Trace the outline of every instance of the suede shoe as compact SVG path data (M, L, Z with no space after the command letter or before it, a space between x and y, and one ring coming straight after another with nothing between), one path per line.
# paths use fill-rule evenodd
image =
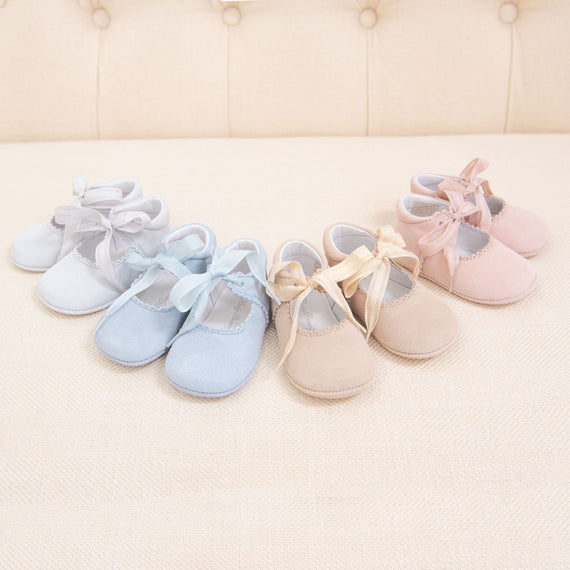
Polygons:
M169 229L169 214L165 203L158 197L148 197L122 204L112 209L107 217L97 210L75 206L59 207L56 212L56 222L73 229L69 239L77 242L76 246L45 273L41 277L37 286L38 296L45 305L57 312L69 314L87 314L106 308L124 291L129 287L141 271L128 266L126 261L132 250L144 257L154 257L159 250L162 239Z
M534 256L546 247L549 239L549 231L546 222L536 213L517 207L494 195L487 180L477 176L488 167L488 162L480 158L476 158L469 163L457 177L421 173L414 176L411 181L411 192L447 200L449 191L455 192L465 200L477 205L478 210L466 219L469 223L489 233L504 244L524 257Z
M356 316L366 324L368 337L371 333L379 343L393 353L412 359L423 359L433 357L448 349L458 339L458 323L453 311L435 295L429 291L416 280L419 261L416 255L406 250L403 238L390 226L385 226L374 233L364 228L348 224L334 224L324 232L324 249L330 266L340 263L351 255L359 260L354 274L343 281L343 290L350 299L350 306ZM402 259L410 260L415 263L414 272L411 276L395 264Z
M178 280L190 274L203 273L210 262L216 246L215 236L208 227L198 224L188 224L170 232L164 237L159 254L154 258L144 258L134 251L126 260L127 266L143 272L133 283L129 289L116 299L100 321L94 334L96 344L102 353L112 360L130 366L139 366L151 362L163 354L187 317L187 313L179 311L171 302L169 296L172 288Z
M41 272L46 271L71 250L77 244L68 239L64 248L64 238L66 231L66 226L57 222L54 215L47 220L23 231L14 238L11 249L11 258L14 264L23 269L30 271ZM73 179L74 194L76 198L74 206L94 209L107 216L110 209L124 203L140 198L142 193L139 181L132 179L116 180L97 185L87 186L87 178L83 176Z
M465 299L483 304L508 304L526 297L536 286L536 271L531 263L488 233L468 223L466 219L477 211L477 206L454 192L449 192L447 201L415 194L409 194L400 199L397 205L397 221L396 228L403 237L409 249L420 258L420 274ZM400 262L409 267L409 262L404 259Z
M352 314L351 310L338 284L354 273L354 267L342 263L329 268L324 257L316 248L301 240L285 242L275 253L274 264L269 273L269 286L282 304L274 308L274 319L282 357L279 366L284 365L288 378L297 389L311 396L328 399L344 398L360 393L375 377L375 366L361 327Z
M263 246L253 239L238 239L224 249L217 249L205 273L187 275L176 283L170 293L170 299L180 312L188 313L188 317L171 343L165 365L166 376L175 388L194 396L212 398L226 396L236 391L250 378L256 367L260 356L264 335L269 319L269 299L266 292L267 285L265 269L266 258Z

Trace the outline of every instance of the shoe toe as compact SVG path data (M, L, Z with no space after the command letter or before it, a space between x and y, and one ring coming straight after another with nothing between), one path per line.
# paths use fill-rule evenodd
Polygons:
M530 257L538 253L546 247L549 239L549 229L544 219L535 213L509 204L505 208L505 212L499 215L493 220L493 224L491 230L492 234L504 244L524 257Z
M102 353L112 360L130 366L139 366L151 362L163 354L167 349L167 345L177 332L185 316L174 308L164 311L153 310L131 299L116 312L105 318L94 334L96 344Z
M37 286L37 292L41 301L50 308L58 312L69 314L85 314L95 312L108 306L121 292L106 281L101 272L94 267L76 258L74 252L71 252L41 276Z
M49 221L42 223L26 229L15 237L12 243L10 254L12 261L21 268L33 271L45 271L55 264L60 252L62 239L61 233L56 231L51 225Z
M252 334L225 334L221 331L214 331L200 326L179 337L172 346L166 358L165 371L168 380L178 389L195 396L211 398L226 396L235 391L247 381L253 372L259 359L265 325L249 332Z
M298 331L294 346L285 363L286 372L295 386L302 391L312 396L330 399L349 397L363 390L375 376L375 365L369 348L362 333L353 325L346 320L335 328L322 331ZM287 337L283 334L280 339Z
M374 337L386 348L395 353L409 358L420 359L429 358L441 353L451 346L458 337L459 330L457 318L451 308L421 284L416 282L414 289L405 298L383 306L378 323L373 333Z

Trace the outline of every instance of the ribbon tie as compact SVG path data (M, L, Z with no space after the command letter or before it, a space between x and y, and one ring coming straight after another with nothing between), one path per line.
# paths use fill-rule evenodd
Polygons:
M337 265L316 273L309 277L305 274L300 263L296 261L279 262L273 265L268 276L269 286L275 297L284 302L296 300L292 318L292 325L290 335L278 367L282 365L293 348L296 336L301 305L311 292L315 290L326 293L338 304L345 313L350 322L363 331L363 328L355 319L349 306L338 285L354 273L359 262L354 258L347 258ZM284 270L289 267L289 272L282 275L290 283L277 283L275 279L278 273Z
M120 188L112 186L102 186L88 187L88 180L86 176L73 177L73 194L78 198L81 206L99 209L111 208L120 204L123 198L123 192Z
M180 336L197 326L200 318L207 308L210 294L221 281L231 282L239 285L243 285L243 277L249 277L245 275L239 276L231 273L239 263L245 260L254 278L266 288L268 288L265 272L265 266L258 252L253 250L231 250L227 251L217 248L214 253L212 261L205 273L197 274L190 274L183 277L175 284L170 293L170 299L180 312L192 311L177 335L170 341L169 346Z
M365 320L367 332L367 340L379 321L382 302L389 279L392 259L409 258L415 260L415 266L413 274L414 279L417 278L420 262L416 255L405 249L405 243L401 235L395 231L392 226L384 226L377 230L377 240L376 249L373 254L366 246L360 246L349 255L358 265L357 270L349 277L343 281L342 286L346 297L352 297L361 281L372 275L367 294L365 309Z
M191 273L183 262L203 251L204 245L201 239L197 235L193 234L168 246L165 252L153 258L146 258L133 251L126 260L127 265L139 271L143 272L139 278L135 280L129 289L123 293L115 300L99 323L95 332L101 327L105 320L117 311L133 297L150 287L159 277L163 269L181 279Z
M439 212L440 218L439 225L419 239L418 243L421 252L423 256L430 256L442 250L447 261L450 278L449 289L451 292L454 273L459 263L459 254L457 244L457 238L461 223L464 219L478 211L477 206L469 201L464 201L462 197L456 193L450 192L448 195L450 204L449 209Z
M71 205L73 206L61 206L55 209L55 219L57 223L65 226L62 248L60 258L67 254L88 232L105 232L104 238L97 246L95 253L95 263L109 282L118 289L122 291L124 287L117 278L113 265L113 256L111 252L111 246L114 230L132 234L139 233L150 223L151 219L147 213L142 211L127 211L115 212L111 211L108 218L95 209ZM127 252L130 247L126 247L115 253L115 258L119 258Z
M450 177L443 180L439 185L440 192L437 194L443 193L449 195L450 192L455 192L461 195L465 201L473 195L478 211L478 217L475 224L487 233L490 229L492 220L491 212L487 203L485 196L492 194L488 181L476 176L488 167L488 162L480 158L476 158L469 163L461 172L458 179Z

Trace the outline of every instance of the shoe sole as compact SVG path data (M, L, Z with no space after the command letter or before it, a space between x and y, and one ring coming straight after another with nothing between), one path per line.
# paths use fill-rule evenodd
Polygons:
M45 272L51 268L51 266L49 267L41 267L43 268L27 266L16 261L12 258L11 259L12 263L17 267L23 270L31 272Z
M489 300L483 300L470 297L453 290L450 292L459 297L478 304L494 306L506 305L514 303L523 299L529 295L537 286L537 279L537 277L526 291L515 297L507 299ZM448 291L449 291L449 287L443 284L435 279L420 272L420 276L438 285Z
M426 360L437 356L445 352L457 343L459 339L460 334L457 334L452 340L445 345L438 349L428 353L408 353L399 351L386 345L375 339L378 344L390 352L404 358L415 360Z
M358 394L361 392L375 380L375 375L365 383L351 389L327 392L325 391L314 391L302 386L296 382L287 374L287 378L294 387L305 394L316 398L332 400L335 399L344 399Z
M107 308L111 305L113 301L111 301L99 306L87 309L76 310L59 307L53 305L48 302L36 291L37 296L42 303L49 308L54 311L62 314L73 315L82 315L94 313L102 310Z

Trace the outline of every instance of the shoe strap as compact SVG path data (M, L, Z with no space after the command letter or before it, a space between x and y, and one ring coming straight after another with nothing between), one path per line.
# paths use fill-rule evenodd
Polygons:
M362 326L356 321L348 304L338 284L352 275L357 268L357 261L353 258L346 257L341 263L317 272L310 277L305 274L301 264L296 261L289 261L279 262L273 265L269 272L268 280L270 289L275 297L282 302L287 302L295 300L295 306L293 311L291 331L281 359L278 365L279 369L293 348L297 333L300 307L311 292L316 290L328 294L332 299L345 313L350 322L363 331Z
M71 205L57 207L55 213L55 219L57 223L65 226L60 259L74 248L87 233L94 232L104 232L104 238L97 246L95 253L95 263L109 282L118 289L122 291L124 287L119 281L116 275L113 263L113 256L111 252L111 245L114 232L118 231L130 234L137 234L144 230L151 222L151 218L146 212L135 210L122 210L118 212L111 210L108 218L98 211L94 209ZM131 248L127 247L115 253L115 257L121 257Z
M99 323L95 331L96 333L108 318L122 307L131 299L148 288L156 282L163 270L167 271L180 279L190 274L190 270L183 263L189 259L202 252L204 248L204 243L197 235L192 234L167 247L165 251L153 258L144 257L133 251L126 260L128 266L141 272L140 276L136 279L128 290L124 292L115 300Z
M73 194L79 199L77 204L85 207L97 209L104 209L111 208L120 204L123 199L123 191L117 187L104 185L100 186L88 187L88 181L87 176L73 177Z
M227 251L216 247L211 263L203 274L189 274L181 278L170 291L170 299L174 306L181 312L191 311L188 317L178 333L170 342L168 346L172 345L176 339L197 326L208 305L210 294L220 282L225 281L242 287L245 278L252 277L260 283L264 288L268 288L264 263L259 253L253 250L245 250L235 249ZM251 274L243 275L232 273L236 266L243 261L247 262Z
M360 282L372 275L366 298L365 310L366 336L367 340L375 328L379 320L383 298L389 281L392 260L404 258L409 258L415 260L415 267L413 273L413 279L417 278L420 262L415 254L405 249L406 245L401 235L395 231L391 225L381 227L377 231L377 241L374 254L365 246L361 246L352 252L348 257L353 259L356 268L353 274L342 282L342 287L346 296L350 298L356 291Z
M438 225L419 239L418 244L421 252L424 257L432 256L442 250L447 261L450 279L449 291L452 290L453 277L460 260L457 243L458 233L462 222L471 215L478 211L477 206L469 201L464 201L462 197L457 193L451 191L448 195L449 201L449 209L438 212L432 217L438 220Z
M444 198L451 192L459 193L465 201L473 196L479 211L472 222L484 231L489 232L492 220L492 215L486 199L486 195L493 195L487 180L478 176L481 172L487 168L489 163L485 160L481 158L475 158L459 173L459 178L447 177L439 184L437 195Z

